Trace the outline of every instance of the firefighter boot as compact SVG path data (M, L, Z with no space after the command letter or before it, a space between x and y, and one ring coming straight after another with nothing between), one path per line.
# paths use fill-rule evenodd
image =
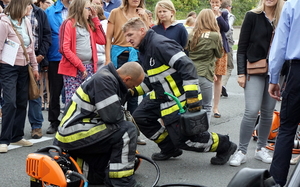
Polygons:
M156 153L152 154L152 160L158 161L167 160L171 158L172 157L177 157L181 155L182 155L183 151L180 149L176 148L176 149L169 152L164 152Z
M230 141L229 142L229 137L226 135L222 135L218 134L219 139L219 143L217 148L216 151L217 153L215 157L211 158L211 164L216 165L224 165L229 159L232 154L236 151L237 147L238 146L234 143Z

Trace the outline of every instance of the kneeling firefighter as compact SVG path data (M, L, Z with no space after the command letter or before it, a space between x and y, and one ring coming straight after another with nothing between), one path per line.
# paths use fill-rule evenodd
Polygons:
M152 154L152 160L166 160L172 157L179 157L182 153L181 149L199 152L217 152L216 156L211 159L211 164L222 165L226 163L231 155L234 153L237 147L234 143L230 142L228 136L206 131L192 136L186 136L181 133L179 127L179 108L175 101L163 93L167 92L178 98L182 105L187 107L189 111L200 111L202 96L198 84L198 76L193 62L188 58L179 44L174 41L156 33L150 29L138 18L131 18L123 27L123 31L127 41L139 49L139 61L142 65L147 75L141 85L131 90L132 96L142 95L149 93L142 101L133 114L133 116L141 132L149 139L154 141L160 148L161 152ZM163 121L163 126L158 120L160 117Z
M132 88L140 84L144 78L144 73L142 67L136 62L128 62L116 70L112 63L105 66L90 78L85 81L76 91L67 107L53 143L69 153L72 157L78 159L77 163L82 167L83 172L87 171L88 176L87 178L90 184L100 184L105 183L106 186L121 187L127 186L130 187L142 187L133 179L137 136L137 127L131 122L125 121L123 108L121 104L127 93L129 88ZM84 163L80 163L83 159Z

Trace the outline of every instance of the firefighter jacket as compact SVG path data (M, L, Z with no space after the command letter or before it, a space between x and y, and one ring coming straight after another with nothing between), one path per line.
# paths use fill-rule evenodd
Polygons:
M179 119L179 107L173 99L163 93L167 92L177 97L180 101L182 106L186 106L186 98L198 98L202 101L202 98L198 84L198 76L193 62L188 58L179 44L174 41L156 33L150 29L142 41L139 47L139 59L146 73L144 81L142 84L134 89L136 95L142 95L149 92L150 98L160 102L161 116L163 119L165 124L167 125Z
M123 108L120 101L126 96L128 89L117 73L115 68L112 63L110 63L84 82L76 91L62 119L53 144L67 150L72 150L82 148L88 146L104 139L118 130L119 128L118 124L124 121L124 115Z

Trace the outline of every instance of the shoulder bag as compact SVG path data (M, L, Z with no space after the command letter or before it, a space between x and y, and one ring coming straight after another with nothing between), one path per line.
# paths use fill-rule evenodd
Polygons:
M268 71L268 60L267 60L268 58L270 49L274 35L274 28L272 34L272 35L269 48L268 50L267 59L262 59L258 61L254 62L249 62L247 59L247 74L249 75L262 74L266 74Z
M40 96L40 91L36 81L34 77L32 68L30 64L28 64L28 75L29 79L28 84L28 98L29 100L33 100L39 98ZM20 36L18 32L14 27L12 23L12 27L20 41L24 52L23 53L25 57L27 62L29 62L29 60L27 52L25 47L24 44L23 40Z

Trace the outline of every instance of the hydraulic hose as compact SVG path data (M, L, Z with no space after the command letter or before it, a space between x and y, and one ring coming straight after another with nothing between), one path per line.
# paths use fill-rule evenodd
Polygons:
M83 180L84 184L84 186L82 187L88 187L88 181L84 175L74 171L68 170L67 173L67 175L71 176L72 175L76 176Z
M156 162L151 159L140 154L136 154L136 157L142 159L146 160L147 161L152 164L155 168L157 173L155 181L152 185L151 187L164 187L181 186L198 187L205 187L205 186L193 184L182 184L178 183L173 184L157 185L157 184L160 178L160 171L159 167Z

